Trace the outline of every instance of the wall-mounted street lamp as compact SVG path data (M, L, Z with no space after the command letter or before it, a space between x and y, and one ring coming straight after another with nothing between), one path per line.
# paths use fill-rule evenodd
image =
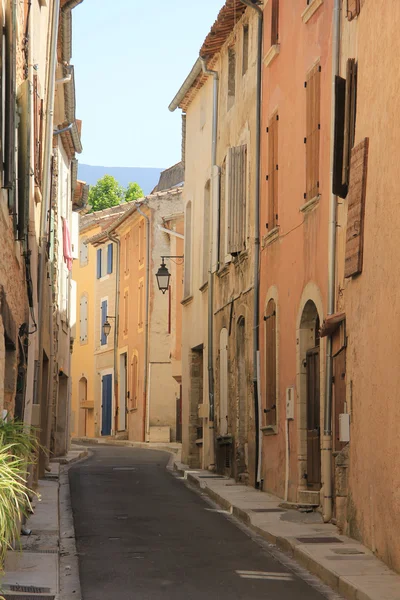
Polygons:
M169 286L170 278L171 276L165 263L164 259L183 259L183 256L161 256L162 262L156 274L157 281L159 290L164 294L168 290Z
M107 339L111 331L111 325L108 319L116 319L116 317L114 316L108 316L107 314L105 322L103 324L103 334Z

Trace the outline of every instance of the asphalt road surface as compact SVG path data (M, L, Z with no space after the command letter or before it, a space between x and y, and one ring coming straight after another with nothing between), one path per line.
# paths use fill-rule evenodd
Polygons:
M166 470L169 454L159 451L122 447L105 446L92 448L93 457L70 468L71 497L74 516L83 600L215 600L219 599L274 600L321 600L330 596L309 584L287 565L280 562L267 546L252 536L231 517L220 512L204 498Z

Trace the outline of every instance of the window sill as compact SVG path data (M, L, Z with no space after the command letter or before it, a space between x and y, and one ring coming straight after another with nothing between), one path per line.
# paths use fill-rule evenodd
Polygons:
M302 14L302 19L305 24L309 21L314 14L323 3L323 0L311 0L310 4L305 9Z
M203 292L207 290L208 288L208 281L207 281L201 285L199 289L200 292Z
M264 426L259 429L262 431L263 435L268 436L273 435L277 435L278 431L278 430L276 425L267 425L269 426Z
M278 56L280 52L280 44L274 44L276 45L272 45L265 56L263 60L265 67L267 67L271 65L271 64L277 55Z
M279 239L279 230L280 230L279 226L276 226L264 236L263 236L262 240L264 248L268 246L278 239Z
M304 214L311 212L319 203L320 199L320 194L318 194L309 200L300 207L299 211Z
M226 262L217 272L217 276L221 278L222 278L228 274L229 273L230 263L231 262Z
M185 306L189 304L193 301L193 295L191 295L186 297L181 301L181 305Z
M196 439L195 444L198 446L202 446L203 444L203 438L198 438L200 439Z

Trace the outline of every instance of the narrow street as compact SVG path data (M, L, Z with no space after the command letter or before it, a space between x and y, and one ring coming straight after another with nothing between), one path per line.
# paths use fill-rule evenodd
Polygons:
M166 470L169 454L158 451L106 446L91 448L94 456L70 469L70 481L83 600L97 600L110 597L114 600L181 599L220 599L317 600L325 597L278 561L261 545L235 524L232 518L218 512L200 495L192 490Z

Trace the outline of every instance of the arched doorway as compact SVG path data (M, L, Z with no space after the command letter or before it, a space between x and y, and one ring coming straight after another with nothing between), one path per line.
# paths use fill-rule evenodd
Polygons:
M247 465L247 394L246 371L246 349L245 326L245 317L240 317L237 322L236 341L237 373L237 404L236 451L236 474L238 479L242 480L246 479L248 470Z
M320 318L314 301L308 300L303 309L300 324L298 341L299 345L300 371L299 407L300 423L300 448L299 459L300 463L299 480L300 497L302 492L315 492L315 502L319 504L319 493L321 486L321 419L320 378L321 364L319 331L320 327Z

